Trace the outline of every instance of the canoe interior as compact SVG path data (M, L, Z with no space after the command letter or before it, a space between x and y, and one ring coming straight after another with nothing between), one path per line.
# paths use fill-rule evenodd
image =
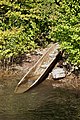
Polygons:
M44 73L48 72L47 73L49 72L48 69L49 68L52 63L53 65L55 58L56 60L56 57L59 53L58 48L59 50L59 45L57 44L53 44L49 46L49 48L45 53L38 61L25 75L20 81L17 86L15 90L15 93L22 93L28 90L33 86L38 85L36 84L42 81L43 81L45 76L43 75L48 75Z

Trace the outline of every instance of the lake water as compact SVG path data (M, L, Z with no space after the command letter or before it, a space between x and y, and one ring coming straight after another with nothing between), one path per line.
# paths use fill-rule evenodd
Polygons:
M14 82L10 82L12 80L8 80L9 82L9 84L7 81L3 83L3 80L0 80L0 120L80 120L80 95L79 91L72 90L72 89L63 88L59 87L55 88L51 85L53 84L47 80L42 83L38 86L36 87L32 90L23 94L14 94L14 90L16 85L17 85L18 80L17 80Z

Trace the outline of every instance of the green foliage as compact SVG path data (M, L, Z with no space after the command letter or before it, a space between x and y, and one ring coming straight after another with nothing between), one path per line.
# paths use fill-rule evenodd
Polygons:
M79 66L80 62L80 1L78 0L61 0L63 1L55 0L1 0L0 3L0 60L7 59L12 57L16 58L16 57L25 53L33 50L38 46L44 46L51 42L52 41L56 42L56 41L60 43L62 48L66 50L69 55L68 60L69 63Z
M35 45L33 40L32 42L29 37L28 38L24 32L22 32L22 29L15 29L15 28L11 30L7 30L3 32L2 30L0 33L1 37L1 41L0 48L1 48L0 53L0 57L3 58L8 58L12 56L16 57L17 55L22 54L25 52L28 52L29 48L31 50L35 48L36 47L36 43Z
M75 1L77 0L64 0L59 4L61 5L56 8L57 10L56 15L57 17L55 21L56 21L56 26L53 32L54 32L54 35L53 35L55 39L55 41L58 41L61 45L62 48L66 50L69 55L68 59L67 61L71 63L71 64L77 66L75 65L79 66L80 64L80 2L79 0Z
M49 19L49 9L51 6L51 2L48 0L47 0L46 4L45 1L39 0L20 0L1 0L0 5L0 58L1 60L6 59L12 57L17 57L19 55L26 53L26 52L34 50L36 47L40 45L43 46L47 44L48 44L49 40L48 37L50 29L51 24L52 24L50 20ZM48 8L47 10L47 6L48 4Z

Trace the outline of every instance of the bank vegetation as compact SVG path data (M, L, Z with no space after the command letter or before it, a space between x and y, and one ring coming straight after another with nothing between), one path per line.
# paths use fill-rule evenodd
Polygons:
M58 42L63 50L64 48L66 53L68 57L67 60L68 63L75 66L80 67L80 1L78 0L32 0L1 0L0 3L0 65L5 67L8 66L12 65L14 62L18 62L17 60L23 56L27 53L41 46L41 47L45 47L47 45L51 42Z

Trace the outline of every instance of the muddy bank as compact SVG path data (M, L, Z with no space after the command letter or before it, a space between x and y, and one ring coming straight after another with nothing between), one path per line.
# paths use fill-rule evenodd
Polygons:
M0 87L4 84L9 86L7 87L12 87L12 88L16 86L17 84L25 74L38 60L44 53L48 48L44 48L46 49L41 49L40 51L40 49L34 52L35 53L27 54L26 60L25 58L21 64L15 64L10 68L7 70L7 69L5 70L1 69L0 72ZM54 80L51 75L51 73L46 80L46 83L45 81L41 84L46 84L50 83L53 88L57 88L59 87L71 89L80 89L80 74L76 75L72 73L69 73L67 70L67 74L65 78L57 80ZM62 65L61 60L60 60L57 65L61 65L62 68Z

